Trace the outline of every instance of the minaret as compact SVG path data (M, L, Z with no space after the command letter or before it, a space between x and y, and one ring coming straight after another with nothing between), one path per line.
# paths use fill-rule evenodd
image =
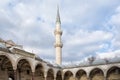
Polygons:
M61 29L61 24L59 12L59 7L57 7L57 11L56 22L56 27L54 32L55 36L55 46L54 44L56 52L55 55L56 53L56 63L59 65L61 65L62 61L62 49L63 45L61 41L62 30Z

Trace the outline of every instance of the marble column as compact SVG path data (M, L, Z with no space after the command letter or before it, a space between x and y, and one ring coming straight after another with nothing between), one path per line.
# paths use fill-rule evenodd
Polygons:
M14 70L14 80L17 80L17 70Z
M44 75L44 80L47 80L47 75Z
M64 80L64 75L62 75L62 80Z
M108 80L107 77L104 77L104 80Z
M89 78L88 76L87 80L91 80L90 76Z
M54 80L56 80L56 76L54 76Z
M19 80L21 80L21 70L19 69L18 73L19 71Z
M34 72L32 72L32 80L34 80Z

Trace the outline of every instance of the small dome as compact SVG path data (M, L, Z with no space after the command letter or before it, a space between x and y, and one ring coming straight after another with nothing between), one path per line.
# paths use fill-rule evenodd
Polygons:
M0 43L0 48L6 48L6 46L2 43Z
M101 59L98 59L94 61L93 64L105 64L105 60Z

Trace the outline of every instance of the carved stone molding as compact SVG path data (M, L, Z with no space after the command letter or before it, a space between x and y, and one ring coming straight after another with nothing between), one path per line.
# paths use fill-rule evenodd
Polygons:
M63 45L62 43L55 43L54 47L56 48L57 47L61 47L62 49Z
M62 35L62 31L60 30L55 30L54 33L55 35L60 34L58 35Z

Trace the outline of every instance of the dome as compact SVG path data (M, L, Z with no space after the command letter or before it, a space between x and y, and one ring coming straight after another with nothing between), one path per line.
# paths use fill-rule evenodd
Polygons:
M0 48L6 48L6 46L2 43L0 43Z

